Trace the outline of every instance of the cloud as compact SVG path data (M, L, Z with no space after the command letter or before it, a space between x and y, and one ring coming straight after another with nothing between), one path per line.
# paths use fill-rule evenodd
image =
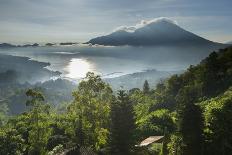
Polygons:
M122 26L118 27L112 31L114 32L122 30L122 31L133 32L140 28L144 27L150 24L153 24L163 21L178 25L177 21L171 20L170 18L164 17L158 17L160 18L156 18L151 20L141 20L140 23L135 24L137 25L131 26Z

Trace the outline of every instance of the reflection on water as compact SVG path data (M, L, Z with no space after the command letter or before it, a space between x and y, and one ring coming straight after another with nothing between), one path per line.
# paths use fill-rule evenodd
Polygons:
M76 79L85 77L86 73L90 71L93 71L93 65L91 65L91 63L84 59L74 58L70 60L70 62L67 67L68 74L66 76L70 78Z

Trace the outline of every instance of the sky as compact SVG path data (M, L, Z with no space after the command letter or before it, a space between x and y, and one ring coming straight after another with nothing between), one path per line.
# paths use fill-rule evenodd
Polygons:
M150 20L161 17L166 17L178 23L178 25L185 29L212 41L221 42L232 41L232 0L0 0L0 42L22 43L33 42L65 42L69 41L76 42L85 42L94 37L110 33L118 27L134 25L142 20Z

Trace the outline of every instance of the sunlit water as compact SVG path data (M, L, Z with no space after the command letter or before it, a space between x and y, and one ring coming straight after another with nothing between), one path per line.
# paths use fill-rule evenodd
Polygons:
M189 65L198 63L210 53L214 48L204 47L197 48L195 47L183 47L179 48L175 47L103 47L76 46L72 47L52 47L20 48L4 49L0 49L0 53L18 56L25 56L37 61L45 62L49 62L51 65L46 68L56 71L60 71L62 73L61 77L76 79L83 78L89 71L97 73L105 77L115 77L126 74L131 73L137 72L149 69L155 69L163 71L173 71L186 69Z
M67 67L67 71L68 71L67 77L74 79L76 79L83 78L86 74L88 72L94 71L94 65L91 64L91 63L84 59L72 58L70 61L70 62Z

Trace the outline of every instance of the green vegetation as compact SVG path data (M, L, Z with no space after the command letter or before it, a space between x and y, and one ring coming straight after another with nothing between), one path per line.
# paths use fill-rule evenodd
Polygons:
M8 100L0 99L0 154L7 155L16 155L20 154L31 155L51 155L66 151L75 154L85 151L91 151L98 154L127 155L131 154L146 155L154 154L165 155L198 155L205 154L216 155L220 154L225 155L231 154L232 150L232 59L232 48L226 48L218 52L214 52L197 66L190 66L186 72L180 75L174 75L168 79L158 84L155 89L150 88L149 83L145 81L143 89L134 88L129 91L121 90L116 93L112 91L111 87L100 78L92 73L88 73L85 78L72 93L73 99L71 103L59 104L59 108L51 108L55 106L47 103L46 97L51 98L47 93L43 95L40 89L28 89L25 93L25 98L27 101L20 104L25 104L27 110L19 115L12 116L8 114L9 105ZM153 144L146 147L134 147L140 142L150 136L164 136L162 144ZM6 92L0 92L1 98L6 98L12 96L12 89L6 89Z
M86 146L90 146L97 150L98 150L107 143L107 139L109 132L109 122L110 104L112 101L112 91L108 84L104 83L99 76L96 76L92 73L88 73L86 77L88 81L82 81L79 85L77 90L73 92L74 100L68 108L68 115L73 118L73 122L71 126L73 127L74 136L77 141L77 144Z

